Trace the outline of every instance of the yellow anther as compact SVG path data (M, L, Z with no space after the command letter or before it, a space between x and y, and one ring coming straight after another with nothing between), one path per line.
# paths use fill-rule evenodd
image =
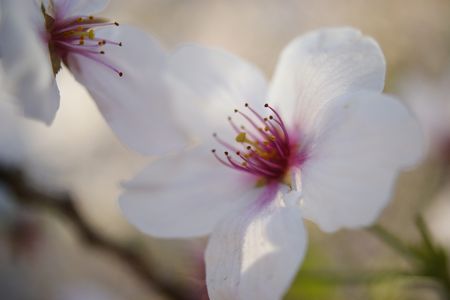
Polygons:
M246 133L242 132L240 133L236 136L235 140L240 143L243 143L247 141Z
M77 20L78 24L79 23L83 22L83 18L79 17Z
M84 45L84 41L85 40L81 39L80 38L79 45Z
M265 178L261 178L257 180L255 184L256 187L263 187L267 184L267 180Z
M256 142L249 139L247 137L245 132L241 132L236 136L235 141L239 143L245 143L251 145L255 147L255 149L260 149L259 144L256 140Z
M88 31L88 36L90 40L91 38L91 40L95 38L95 34L93 29L92 29Z

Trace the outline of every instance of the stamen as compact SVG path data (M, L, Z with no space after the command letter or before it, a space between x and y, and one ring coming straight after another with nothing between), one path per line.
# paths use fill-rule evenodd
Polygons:
M289 142L289 137L287 133L287 131L283 122L280 116L277 112L277 111L272 108L269 104L265 104L265 107L269 108L275 115L278 119L278 120L279 121L275 120L280 126L283 131L284 134L287 141Z
M227 149L234 152L239 151L239 150L228 143L219 138L215 132L213 135L213 136L217 141Z
M234 111L237 113L238 113L247 120L250 124L251 125L256 129L256 131L262 134L264 136L262 137L267 137L267 136L264 132L260 130L260 126L259 128L256 123L249 117L243 113L237 110Z
M242 146L244 150L241 150L231 144L220 139L217 134L213 134L214 138L227 150L224 152L225 158L221 158L214 149L212 152L220 162L228 167L251 174L259 178L257 182L263 182L267 184L275 180L282 183L285 182L286 175L292 165L303 162L296 153L297 144L290 144L287 130L278 113L268 105L264 105L274 114L275 118L271 115L264 117L255 110L246 102L244 106L250 110L251 116L236 109L233 111L240 116L251 125L250 131L244 126L238 127L231 117L228 117L228 121L233 130L236 134L234 141ZM255 120L250 117L255 117Z
M119 22L112 22L106 19L92 16L79 16L62 19L57 17L53 18L45 13L45 10L43 10L47 22L46 27L50 35L49 44L50 54L55 60L56 66L71 53L76 53L104 66L118 74L122 78L123 72L118 69L113 63L107 60L105 52L102 48L106 44L114 46L122 46L122 42L109 40L97 36L95 30L102 27L115 26L119 26ZM55 74L58 70L56 68Z
M239 130L239 129L232 120L232 118L230 117L228 117L228 120L230 124L235 131L237 133L241 132Z

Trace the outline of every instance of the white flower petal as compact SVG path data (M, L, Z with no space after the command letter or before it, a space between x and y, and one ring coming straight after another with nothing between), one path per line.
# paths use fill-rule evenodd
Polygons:
M211 137L211 133L224 126L228 126L227 117L232 114L235 108L243 108L246 102L262 108L266 97L267 83L263 75L257 68L235 56L220 50L205 48L195 45L187 45L178 49L169 59L168 74L168 80L171 86L171 90L178 119L183 121L185 128L197 138Z
M230 211L248 203L257 198L259 190L253 188L253 184L247 181L240 173L220 165L211 153L206 153L199 149L195 149L160 159L151 164L131 181L124 185L125 189L119 201L122 210L127 219L143 232L153 236L169 238L178 238L200 236L210 233L216 224Z
M12 101L14 101L10 95L5 92L7 92L3 85L3 77L4 75L0 67L0 118L2 126L0 128L0 159L3 164L10 164L13 166L23 164L27 147L24 137L24 129L20 118L17 114L17 108ZM1 189L0 188L0 204L2 201Z
M332 100L349 92L360 90L382 91L384 86L385 68L385 62L383 54L377 43L371 38L364 36L356 29L343 27L345 28L332 28L313 31L294 40L285 48L281 55L273 80L269 96L269 100L278 107L288 123L297 122L304 130L308 130L316 115L325 104Z
M5 84L10 93L16 96L18 105L24 112L27 116L43 121L48 124L52 122L59 105L59 96L57 90L53 72L51 66L47 48L44 42L41 38L41 33L44 29L42 21L43 19L40 9L33 1L13 0L4 0L1 2L0 37L4 42L0 43L0 53L2 66L7 76Z
M142 31L128 26L121 26L97 31L98 36L116 41L124 42L122 47L109 45L105 49L105 59L124 73L122 78L112 70L97 62L76 54L69 55L68 64L76 79L86 87L92 96L101 112L113 130L122 141L135 150L145 154L156 154L180 148L185 145L185 139L174 120L171 112L166 89L163 82L161 73L166 59L164 52L158 42Z
M291 207L283 207L278 199L258 210L249 209L230 216L222 221L214 230L209 240L205 256L206 266L206 276L208 291L211 300L272 300L281 299L293 280L306 251L307 235L299 212Z
M418 123L402 103L392 97L374 93L362 92L344 97L336 101L323 112L323 117L316 124L319 129L313 143L309 145L310 157L301 168L303 196L302 210L305 217L315 222L325 231L333 231L343 227L357 227L372 224L387 204L392 194L395 179L402 168L413 166L424 154L424 140Z
M50 4L53 3L53 10L52 15L54 14L58 18L65 18L75 16L88 16L103 11L109 3L109 0L51 0L53 1L46 0L44 3Z
M42 121L49 125L53 122L60 103L60 96L56 81L57 80L52 80L50 84L47 88L36 89L32 89L28 86L24 85L15 92L16 97L16 101L18 101L22 109L25 116Z

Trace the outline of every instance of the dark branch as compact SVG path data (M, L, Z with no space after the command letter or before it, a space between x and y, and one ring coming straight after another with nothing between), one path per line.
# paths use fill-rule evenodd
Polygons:
M14 197L17 202L21 205L29 208L40 209L46 209L56 213L72 223L73 227L78 234L81 240L88 246L102 250L112 255L126 265L152 289L157 291L171 299L178 300L192 300L192 292L186 288L179 285L174 282L169 282L158 277L152 269L148 261L143 258L139 253L131 248L109 239L101 235L92 228L80 213L72 196L68 193L58 194L46 192L41 190L29 183L24 173L19 169L0 166L0 180Z

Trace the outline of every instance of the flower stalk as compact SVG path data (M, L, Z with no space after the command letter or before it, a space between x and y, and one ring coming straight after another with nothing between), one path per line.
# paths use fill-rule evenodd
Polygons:
M443 300L450 299L450 277L448 259L445 249L435 243L432 238L431 234L425 221L421 215L416 216L416 227L422 240L418 243L413 245L409 245L403 241L398 237L380 225L375 225L369 228L369 232L373 234L386 245L397 252L401 256L408 260L413 269L411 273L417 276L429 278L439 284L440 288L438 292Z

